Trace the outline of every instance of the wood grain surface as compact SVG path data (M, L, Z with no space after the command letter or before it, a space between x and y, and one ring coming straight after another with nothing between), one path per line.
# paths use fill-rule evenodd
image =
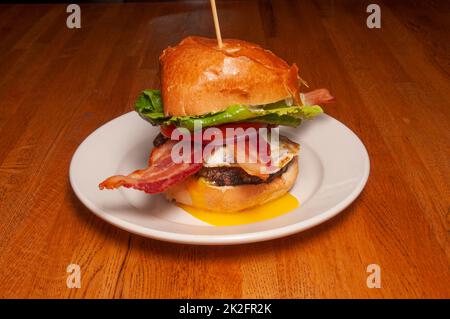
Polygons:
M211 297L292 298L339 297L450 298L450 187L450 3L446 1L380 1L382 29L367 29L366 24L366 6L373 1L217 1L223 36L249 40L269 48L288 61L299 64L301 75L314 87L328 87L339 102L326 108L326 112L344 123L360 136L367 148L371 159L371 174L364 192L346 211L326 223L305 232L285 238L256 244L225 247L207 247L172 244L135 236L103 222L82 205L70 188L68 176L69 163L76 148L94 129L131 109L137 95L143 88L158 87L158 56L162 49L191 34L215 37L208 1L107 4L81 4L82 29L67 29L66 5L0 5L0 297L75 298L156 298ZM81 289L68 289L66 268L71 262L81 265ZM381 289L369 289L366 284L368 264L381 265Z

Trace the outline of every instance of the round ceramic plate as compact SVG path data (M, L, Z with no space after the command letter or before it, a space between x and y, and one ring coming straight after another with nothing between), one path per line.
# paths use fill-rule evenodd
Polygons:
M311 121L307 121L298 128L281 128L280 133L299 143L301 147L299 158L299 175L295 184L290 193L299 200L300 205L290 212L274 218L249 224L233 226L214 226L194 217L179 207L165 200L164 195L149 195L139 191L122 188L117 190L99 191L98 184L110 175L127 174L137 169L146 167L153 140L160 130L143 120L134 112L130 112L107 123L88 136L77 149L72 159L70 167L70 180L73 190L81 201L92 211L107 222L130 232L151 238L180 243L213 245L218 244L238 244L268 240L285 236L305 230L328 220L346 208L361 192L368 178L370 167L367 151L358 137L349 129L338 121L327 115L322 115Z

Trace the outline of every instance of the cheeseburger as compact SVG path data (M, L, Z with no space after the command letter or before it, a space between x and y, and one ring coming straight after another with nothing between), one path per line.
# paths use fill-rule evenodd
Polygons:
M160 56L161 90L144 90L136 101L135 109L143 119L160 128L160 132L155 138L147 168L138 170L126 176L120 175L113 176L100 183L100 189L113 189L123 186L151 194L164 193L167 198L178 203L212 211L233 212L260 205L280 197L290 190L297 178L299 145L283 136L279 136L275 144L271 138L261 139L255 144L243 143L245 156L243 161L236 150L243 149L236 146L242 132L250 129L270 131L279 126L297 127L303 120L311 118L323 112L319 104L331 103L334 99L325 88L306 93L300 93L300 86L307 83L299 77L297 64L290 65L270 51L251 43L239 40L225 39L220 49L216 40L202 37L187 37L176 46L165 49ZM189 149L190 155L187 161L174 160L174 150L182 139L196 145ZM215 133L223 133L225 140L215 139L209 134L201 134L213 127ZM197 157L196 152L206 150L208 143L216 142L211 152ZM265 149L266 159L262 160L261 149Z

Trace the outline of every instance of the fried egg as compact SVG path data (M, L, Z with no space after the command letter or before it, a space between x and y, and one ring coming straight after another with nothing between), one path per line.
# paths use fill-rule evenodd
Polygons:
M299 144L296 143L283 136L280 136L278 143L270 143L270 150L271 164L278 168L275 172L281 169L288 163L298 154L299 148ZM214 148L209 156L205 156L203 165L206 167L214 167L239 166L235 157L233 145L229 147L225 146L217 146Z

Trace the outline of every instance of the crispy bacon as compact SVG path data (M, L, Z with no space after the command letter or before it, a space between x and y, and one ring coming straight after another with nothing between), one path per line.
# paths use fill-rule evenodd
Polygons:
M148 168L144 169L138 170L126 176L122 175L118 175L110 177L98 185L100 189L115 189L121 186L129 188L133 188L151 194L164 192L168 188L200 170L203 163L175 163L172 161L171 154L172 147L178 142L174 141L168 141L162 145L153 149L150 156Z
M275 173L278 169L272 165L259 162L250 163L248 162L241 162L237 164L247 173L247 174L261 178L262 180L266 180L270 175L270 174Z
M98 185L100 189L115 189L121 187L131 188L151 194L164 192L171 186L182 181L189 176L198 172L203 167L203 150L205 145L197 144L198 148L194 146L194 142L188 141L191 145L191 161L188 163L175 163L172 159L172 149L180 141L168 140L165 143L153 149L150 156L147 168L138 170L126 176L122 175L111 176ZM252 145L255 140L244 137L243 142L234 136L234 152L236 163L247 173L265 180L272 174L279 170L279 166L274 166L271 160L271 147L267 140L263 137L258 135L256 145ZM202 152L198 154L195 152Z
M317 105L333 103L335 100L334 98L327 89L321 88L323 89L312 90L314 91L308 92L303 94L302 99L304 104L307 105Z
M238 165L248 174L253 176L257 176L262 179L265 180L273 173L279 169L277 167L272 165L270 158L270 145L264 138L260 137L257 140L257 145L253 145L247 140L242 143L235 141L235 159ZM243 147L245 152L239 152ZM244 155L245 155L243 159L238 157Z

